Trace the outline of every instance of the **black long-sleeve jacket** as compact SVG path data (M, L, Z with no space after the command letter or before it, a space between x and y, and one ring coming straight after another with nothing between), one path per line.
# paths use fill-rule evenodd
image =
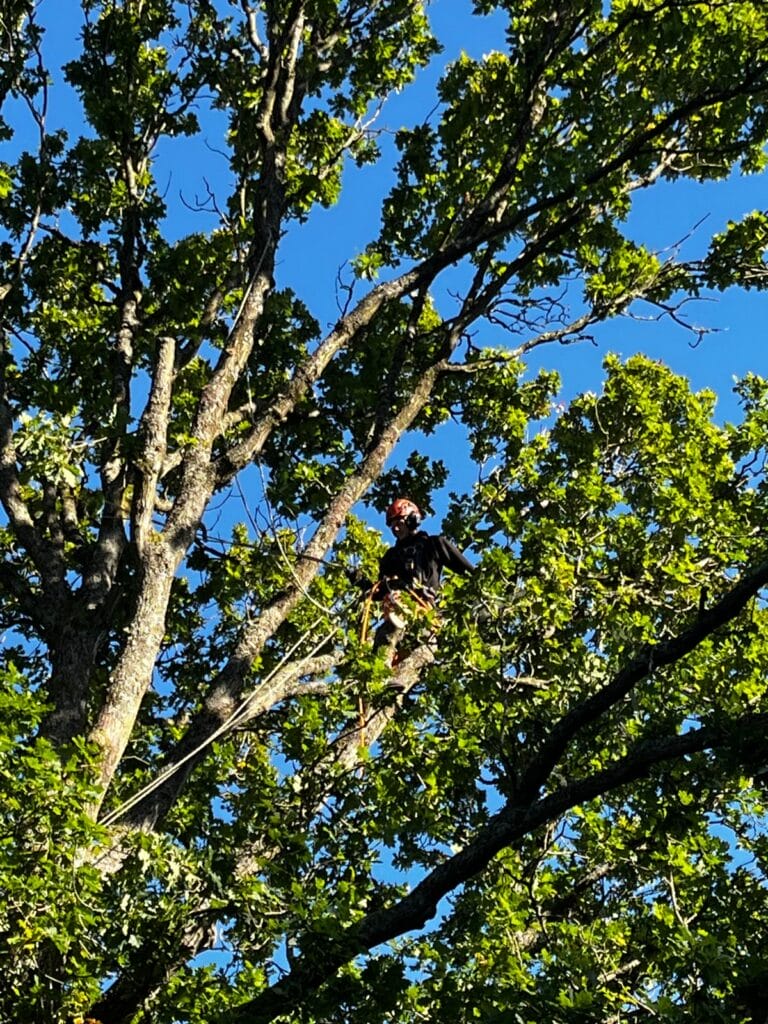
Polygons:
M474 567L452 542L443 536L433 536L421 530L399 539L381 558L379 569L379 577L373 596L380 598L390 591L403 590L425 590L434 594L439 588L442 569L446 568L461 575L467 575L474 571Z

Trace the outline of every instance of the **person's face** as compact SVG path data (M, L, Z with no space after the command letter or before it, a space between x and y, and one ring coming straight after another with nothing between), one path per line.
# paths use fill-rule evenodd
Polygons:
M397 539L400 539L408 535L410 532L409 528L406 523L406 516L399 516L390 521L390 528Z

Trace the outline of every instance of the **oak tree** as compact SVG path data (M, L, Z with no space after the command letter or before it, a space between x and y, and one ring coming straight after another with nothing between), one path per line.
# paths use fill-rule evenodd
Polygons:
M499 39L481 60L464 55L444 67L433 102L395 133L396 161L370 241L339 272L334 323L314 306L320 261L306 253L303 295L286 284L280 250L323 206L344 215L343 181L389 153L380 106L439 54L426 4L410 0L80 0L79 42L60 68L48 62L54 7L7 0L1 16L0 89L6 157L0 165L0 622L3 629L0 876L3 1020L132 1022L403 1021L760 1021L768 966L763 781L766 762L766 458L768 383L753 375L739 382L740 422L717 423L713 399L653 360L606 356L604 381L562 406L555 372L528 372L531 352L588 339L597 326L643 305L675 319L682 301L718 288L763 286L768 219L758 211L714 234L696 259L653 251L633 238L626 223L639 190L763 170L768 122L768 9L758 0L476 0L467 23L493 15ZM350 575L373 575L384 544L369 515L403 492L430 511L448 488L444 530L478 562L474 577L447 581L439 614L413 629L395 670L374 653L359 626L365 614ZM157 167L182 152L217 152L221 171L195 202L171 189ZM451 425L451 460L425 455L420 442ZM67 89L79 113L52 124L51 100ZM470 490L449 472L467 459L478 467Z

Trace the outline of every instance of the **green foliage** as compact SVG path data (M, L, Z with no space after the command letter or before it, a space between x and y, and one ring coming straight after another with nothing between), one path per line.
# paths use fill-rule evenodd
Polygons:
M20 747L19 736L29 736L38 725L45 708L12 663L0 671L0 722L0 774L3 796L1 815L0 868L2 895L0 902L0 946L5 970L0 1012L5 1019L32 1020L45 1008L53 1020L56 1013L86 1008L98 993L98 975L104 967L103 916L107 912L100 874L92 864L83 862L82 850L105 840L105 831L94 824L83 808L94 795L93 756L79 741L67 750L57 750L45 739L31 739ZM51 977L52 963L60 964L64 976Z
M721 290L736 280L743 282L746 287L764 288L764 272L765 254L768 247L768 219L763 213L756 211L746 215L741 222L730 222L726 231L714 237L706 262L706 271L708 283Z
M0 166L0 621L5 655L0 673L0 949L4 970L0 1018L29 1024L299 1021L343 1024L461 1022L757 1022L768 975L765 802L768 698L766 563L768 383L754 373L737 382L738 422L720 423L714 397L644 356L605 356L601 383L565 402L553 368L530 374L527 356L550 342L574 343L639 300L668 313L712 289L764 286L768 220L757 210L713 235L703 260L650 251L625 228L638 189L762 171L768 134L768 12L758 0L475 1L473 13L506 25L482 60L464 54L443 70L430 116L395 129L396 165L376 236L337 278L336 306L319 302L309 280L326 253L305 256L306 293L285 280L281 242L317 212L343 206L347 175L381 157L377 110L439 52L423 3L399 0L320 0L178 4L165 0L82 0L78 42L64 68L49 67L43 7L11 0L2 13L0 138L19 140ZM439 603L410 626L393 663L370 643L380 610L372 589L386 542L359 509L381 511L405 493L478 565L473 575L445 580ZM214 149L222 171L191 202L158 174L163 160ZM64 129L49 122L49 90L66 90L79 112Z

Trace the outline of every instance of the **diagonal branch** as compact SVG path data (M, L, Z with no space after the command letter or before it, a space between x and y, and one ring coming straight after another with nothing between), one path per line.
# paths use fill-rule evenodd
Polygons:
M216 463L217 487L226 486L237 473L256 458L263 448L273 429L285 419L321 376L335 355L372 322L375 316L389 303L397 301L428 277L428 272L409 271L390 281L377 286L364 296L350 312L340 320L312 354L298 367L287 387L263 410L247 436L227 451Z
M680 634L660 643L646 644L630 662L602 689L573 708L555 725L520 782L520 793L531 799L544 783L574 737L597 720L626 696L636 684L654 671L677 662L720 629L734 620L763 587L768 584L768 559L746 575L712 607L702 612L694 623Z
M151 812L157 816L166 813L183 788L194 767L202 760L213 743L233 730L248 728L267 711L291 697L304 693L324 696L330 684L322 682L307 683L302 680L307 676L324 675L332 670L337 660L334 654L317 656L310 655L280 666L255 688L245 695L238 705L233 705L226 718L203 711L193 721L174 752L170 762L153 781L127 802L103 817L101 822L111 825L120 820L123 827L146 829L152 825ZM109 871L115 871L118 862L113 856Z
M759 744L764 750L768 714L755 714L680 736L666 736L640 744L626 756L602 771L566 786L531 804L509 804L491 819L470 844L434 869L407 895L390 907L367 915L335 941L325 936L314 936L305 944L307 950L296 960L290 972L255 998L213 1019L221 1024L268 1024L277 1016L291 1012L334 976L339 969L356 956L409 931L420 928L436 914L439 901L459 886L479 874L501 850L546 824L556 820L571 807L612 791L647 775L656 767L705 750L732 750L735 738L747 735L759 738Z
M135 485L133 506L131 515L134 539L140 554L150 537L158 483L160 478L167 450L167 433L171 406L175 364L175 340L171 337L158 338L151 392L139 428L139 433L142 443L136 462L139 478Z
M445 366L445 360L440 360L425 372L403 407L392 416L374 449L368 453L334 499L312 537L297 559L291 588L278 595L244 631L229 661L217 676L200 712L190 723L190 735L200 736L218 729L241 700L253 664L269 637L273 635L302 598L350 510L378 476L402 433L414 420L428 400ZM183 780L179 779L158 790L149 806L144 809L142 827L152 826L169 809L181 789L175 783ZM184 739L181 746L188 749L190 740Z

